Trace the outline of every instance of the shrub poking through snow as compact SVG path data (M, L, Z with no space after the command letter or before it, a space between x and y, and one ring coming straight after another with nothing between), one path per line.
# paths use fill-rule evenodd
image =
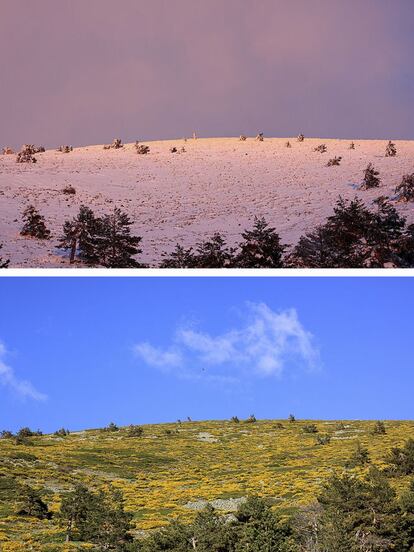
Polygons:
M397 150L395 144L391 141L389 141L386 147L385 156L388 157L393 157L397 155Z
M264 135L263 133L259 133L256 137L256 141L264 141Z
M76 190L72 185L68 185L63 188L62 192L67 195L74 195L76 194Z
M285 143L285 147L287 148L291 148L292 147L290 141L288 141Z
M10 262L10 260L8 259L3 259L0 255L0 269L5 268L7 268ZM0 243L0 249L2 249L3 245L3 244Z
M173 148L170 148L170 153L177 153L178 151L179 150L175 147L171 147Z
M68 145L62 145L61 147L60 145L57 151L64 153L68 153L73 151L73 147Z
M242 134L241 136L240 134L239 140L242 141L246 141L247 139L247 137L246 136Z
M327 167L334 166L339 166L341 162L342 158L342 157L338 156L340 157L335 157L329 160L327 164Z
M144 155L149 153L150 151L150 150L149 146L142 144L136 143L135 146L137 154Z
M353 141L351 141L351 143L349 145L348 149L353 150L355 150L355 145Z
M28 236L33 237L39 239L50 239L50 230L46 227L45 223L44 218L39 212L33 205L29 205L23 212L23 220L24 224L22 229L20 233L23 236Z
M361 189L365 189L365 190L380 186L378 185L380 184L379 173L379 172L375 170L375 169L371 163L370 162L364 172L364 177L363 182L361 186Z
M327 146L324 144L320 144L320 145L314 148L314 150L315 152L324 153L327 151Z
M300 133L297 138L298 143L299 142L303 142L305 138L303 134L301 133Z
M34 151L34 146L29 145L25 145L17 155L16 160L17 163L36 163L37 161L38 160L34 157L35 149Z
M120 138L115 138L112 143L112 144L104 146L104 149L119 149L124 147Z
M398 197L398 201L405 202L409 202L414 201L414 173L404 175L400 184L396 187L395 192Z

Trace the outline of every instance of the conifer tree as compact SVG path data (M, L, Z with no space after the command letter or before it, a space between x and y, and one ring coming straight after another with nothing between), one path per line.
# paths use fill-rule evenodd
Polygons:
M99 261L102 265L108 268L120 268L143 267L140 263L132 257L143 252L139 247L142 238L137 236L132 236L130 227L133 223L126 213L122 212L119 208L115 208L113 212L109 215L105 215L101 220L99 242L97 245Z
M350 459L346 462L346 467L353 468L359 466L363 466L370 463L370 457L369 452L367 448L361 445L360 441L357 441L356 447Z
M397 150L395 144L391 141L389 141L386 148L385 156L388 157L393 157L397 155Z
M240 251L235 260L236 267L247 268L280 268L284 265L282 258L285 247L281 245L279 236L274 228L270 227L264 218L255 217L252 230L247 230L242 233L242 237L244 241L239 244Z
M39 212L33 205L29 205L23 212L23 220L24 224L20 233L21 235L26 236L30 236L39 239L50 239L50 230L46 226L44 218Z
M0 269L7 268L10 262L10 260L8 259L3 259L0 255ZM0 250L1 248L2 250L3 244L0 243Z
M194 256L194 267L201 268L222 268L231 267L234 260L234 249L228 247L225 240L220 233L215 233L211 238L203 242L197 244L196 253Z
M35 517L39 519L48 519L51 517L47 505L43 500L39 491L33 488L28 485L23 485L20 490L18 498L19 502L19 509L17 513L19 515L25 515Z
M169 254L163 253L164 258L160 265L160 268L193 268L195 261L193 252L193 248L186 249L182 246L177 243L174 251L168 255Z
M407 174L403 176L401 183L396 187L395 192L398 197L398 201L407 202L414 201L414 173L410 173L412 174Z
M361 189L369 189L374 187L378 187L380 183L379 174L379 172L374 169L373 165L370 162L364 172L364 177L363 182L361 186Z
M355 150L355 145L353 141L351 141L351 142L348 149L353 150Z
M98 245L99 247L99 236L101 228L101 222L99 218L96 218L92 210L81 204L78 215L71 220L64 223L63 232L58 245L59 248L70 250L70 262L74 263L77 250L80 258L89 264L93 265L99 263Z

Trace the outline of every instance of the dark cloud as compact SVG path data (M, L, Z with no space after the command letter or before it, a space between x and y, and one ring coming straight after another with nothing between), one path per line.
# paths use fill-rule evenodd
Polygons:
M150 0L87 0L14 0L1 7L0 30L0 145L19 145L23 142L84 144L108 142L117 134L125 140L177 137L190 134L196 129L201 136L233 135L263 131L268 135L283 136L303 132L308 135L338 137L414 138L414 116L414 66L412 62L414 5L411 0L292 0L288 2L280 0Z

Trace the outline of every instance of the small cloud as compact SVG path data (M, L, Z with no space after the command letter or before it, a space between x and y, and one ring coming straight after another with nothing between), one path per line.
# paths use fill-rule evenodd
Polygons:
M172 338L173 344L165 351L146 342L135 345L135 351L148 365L170 371L180 378L235 382L242 376L249 377L280 377L288 369L298 369L308 372L317 371L320 366L320 356L312 334L304 328L295 309L275 311L263 303L248 303L242 328L235 328L218 335L214 335L191 328L178 328Z
M139 344L135 345L134 350L135 354L141 357L147 364L155 367L167 369L180 367L182 363L182 356L180 352L172 349L164 351L159 348L153 346L146 342L144 342Z
M28 381L19 379L15 374L13 368L6 364L3 359L7 352L4 344L0 341L0 385L7 387L23 398L27 398L39 401L43 401L47 399L46 395L36 390L32 384Z

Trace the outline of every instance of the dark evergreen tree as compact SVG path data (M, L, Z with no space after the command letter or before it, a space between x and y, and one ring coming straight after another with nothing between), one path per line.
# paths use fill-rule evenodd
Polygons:
M112 214L104 216L101 220L99 227L100 231L97 246L98 255L100 264L108 268L127 268L144 267L132 257L143 252L139 247L142 238L140 237L131 235L131 226L133 223L126 213L122 212L119 208L115 208Z
M78 215L71 220L64 223L63 229L63 233L58 244L59 248L65 249L70 251L70 261L72 264L75 260L76 252L78 252L79 258L89 264L93 265L98 263L100 259L98 250L100 243L99 237L101 233L101 220L95 216L91 209L81 204Z
M315 153L316 152L324 153L327 152L327 148L326 144L321 144L314 148Z
M361 444L358 440L354 451L350 458L346 463L346 468L353 468L359 466L365 466L371 462L369 452L367 448L361 445Z
M410 438L405 443L403 447L393 447L388 454L385 459L389 466L389 471L394 474L399 475L409 475L414 474L414 440Z
M403 176L401 183L396 187L395 192L397 196L397 200L403 202L410 202L414 201L414 173L410 173L412 174L407 174Z
M174 251L169 255L165 253L162 255L166 258L160 263L160 268L190 268L194 267L195 261L192 248L185 249L182 245L177 244Z
M355 149L355 145L353 141L351 141L351 142L348 149L353 150Z
M39 239L50 239L50 230L46 226L44 218L39 212L33 205L29 205L23 212L23 220L24 224L20 233L21 235L33 237Z
M397 152L395 144L391 141L389 141L386 148L385 156L388 157L393 157L397 155Z
M372 432L373 432L374 435L384 435L386 434L386 430L385 425L383 421L376 421L375 425Z
M234 249L228 247L224 238L219 233L215 233L209 240L197 244L196 251L194 258L194 267L199 268L226 268L231 267L234 261Z
M27 485L23 485L20 489L18 497L19 507L17 514L20 515L25 515L35 517L38 519L50 519L51 515L46 504L43 500L39 491Z
M364 177L363 182L361 186L361 189L367 190L379 186L380 182L379 176L379 172L374 169L373 165L370 162L364 172Z
M8 259L3 259L0 255L0 269L7 268L9 266L10 260ZM0 250L2 249L3 245L3 244L0 243Z
M121 492L112 488L107 492L101 491L97 493L92 492L82 485L78 485L73 492L63 497L60 510L60 520L66 531L66 541L79 540L95 544L98 551L111 550L122 552L127 550L127 545L132 539L129 533L132 515L124 510L124 500Z
M340 157L335 157L329 160L327 164L327 167L334 166L340 166L340 165L342 158L342 157L338 156Z
M285 248L280 242L280 238L274 228L268 226L264 218L255 217L252 230L246 230L241 234L244 241L239 244L240 251L235 258L234 265L241 268L279 268L283 267L283 262L282 258Z

